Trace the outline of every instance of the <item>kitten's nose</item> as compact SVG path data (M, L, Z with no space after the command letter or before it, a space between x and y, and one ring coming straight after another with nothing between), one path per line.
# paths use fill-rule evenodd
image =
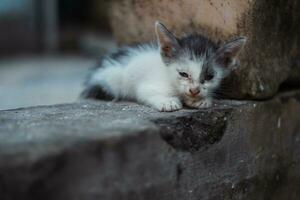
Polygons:
M201 91L197 88L192 88L194 89L189 89L189 92L194 96L198 95L200 92Z

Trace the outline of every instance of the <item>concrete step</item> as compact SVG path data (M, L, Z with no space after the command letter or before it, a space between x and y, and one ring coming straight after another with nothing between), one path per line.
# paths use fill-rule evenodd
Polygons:
M299 199L300 175L300 91L282 93L267 102L241 101L219 101L213 108L202 110L185 110L169 113L161 113L133 103L119 102L120 103L86 101L70 104L37 107L0 111L0 200L64 200L69 199L92 200L147 200L160 199L169 200L199 199L203 200L224 199L271 199L276 200Z

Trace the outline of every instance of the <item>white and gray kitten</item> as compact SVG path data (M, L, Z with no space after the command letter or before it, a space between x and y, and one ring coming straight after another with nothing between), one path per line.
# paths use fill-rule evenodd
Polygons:
M155 25L158 45L153 43L120 49L116 52L105 57L100 64L88 79L86 87L81 96L85 98L90 98L110 100L117 99L125 99L135 101L149 106L161 111L173 111L181 109L184 105L194 108L206 108L212 106L212 99L214 91L219 87L221 80L230 72L230 67L234 65L238 55L247 40L244 36L233 40L220 47L205 37L197 34L186 36L182 38L177 38L159 21Z

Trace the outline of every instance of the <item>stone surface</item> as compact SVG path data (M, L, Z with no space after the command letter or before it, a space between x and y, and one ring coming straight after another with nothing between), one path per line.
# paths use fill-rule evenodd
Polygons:
M299 200L300 174L300 91L283 93L268 102L219 101L212 109L198 110L183 110L171 113L160 113L149 108L130 103L119 103L84 101L78 103L0 111L0 200L64 200L69 199L92 200L151 200L155 199L170 200L200 200L239 199L262 200L267 199L278 200Z
M300 85L300 57L299 59L294 61L295 62L292 62L291 66L292 66L291 68L290 75L288 79L285 83L289 85L290 86L294 86L296 87Z
M229 78L224 83L223 93L231 98L242 99L262 99L269 98L276 93L280 84L288 79L292 62L300 57L300 28L299 24L300 18L300 2L296 0L247 0L243 1L237 0L192 0L188 1L182 0L148 0L150 1L136 0L131 1L125 0L115 0L112 4L111 22L117 41L122 44L129 44L137 42L148 41L154 39L154 23L157 19L163 22L179 36L189 32L198 32L207 36L216 41L223 41L236 36L244 35L249 38L248 44L241 55L241 67L235 70ZM300 79L300 75L295 78Z

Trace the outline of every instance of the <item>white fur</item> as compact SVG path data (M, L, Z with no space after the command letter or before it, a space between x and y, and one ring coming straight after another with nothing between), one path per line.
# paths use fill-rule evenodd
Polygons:
M199 81L203 63L203 59L198 59L194 60L188 59L182 59L178 62L166 66L161 57L159 47L153 47L155 46L142 46L138 48L132 48L129 55L120 62L108 59L104 61L103 66L94 73L89 83L95 85L99 84L109 93L113 95L117 99L130 99L155 108L161 111L172 111L181 109L183 103L191 107L201 108L211 106L211 91L217 87L223 77L223 70L220 68L215 69L216 74L213 80L214 81L206 82L202 85ZM200 88L200 94L196 96L191 96L189 90L193 88ZM184 72L189 74L190 78L185 78L179 75L179 72Z

